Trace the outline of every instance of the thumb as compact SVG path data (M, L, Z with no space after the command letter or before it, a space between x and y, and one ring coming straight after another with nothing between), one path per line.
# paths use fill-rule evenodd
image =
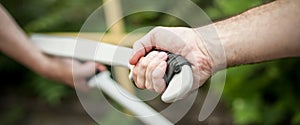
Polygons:
M153 32L154 32L152 29L151 31L140 39L135 42L133 46L133 51L129 61L131 65L136 65L140 58L145 56L146 54L147 53L153 49L154 47L155 49L155 42L152 38L153 36Z

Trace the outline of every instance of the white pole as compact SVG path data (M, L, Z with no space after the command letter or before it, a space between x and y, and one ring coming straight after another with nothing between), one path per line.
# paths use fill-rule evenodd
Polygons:
M146 104L141 100L124 89L117 83L113 80L110 77L110 73L109 71L105 71L98 74L94 77L88 83L90 87L96 87L100 89L120 104L129 110L136 115L136 117L146 124L149 125L173 125L173 123L172 123L159 113Z

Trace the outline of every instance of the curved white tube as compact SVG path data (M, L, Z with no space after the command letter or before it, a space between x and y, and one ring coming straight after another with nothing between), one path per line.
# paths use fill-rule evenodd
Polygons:
M171 125L173 124L164 117L159 113L146 104L141 100L135 96L131 94L125 90L120 86L115 81L110 78L110 74L107 70L106 72L102 72L95 76L88 82L89 86L94 87L96 87L100 89L120 104L131 111L133 113L142 121L146 124L149 125L160 125L158 124L165 125Z

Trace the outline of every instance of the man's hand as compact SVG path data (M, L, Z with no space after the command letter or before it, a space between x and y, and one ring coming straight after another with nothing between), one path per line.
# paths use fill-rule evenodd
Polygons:
M132 56L130 60L130 64L135 65L133 72L133 79L137 87L142 89L146 88L161 93L166 89L165 82L163 78L166 70L167 64L166 62L167 58L167 54L163 52L151 51L153 49L168 51L182 56L188 60L192 65L193 75L193 79L194 79L192 91L196 89L202 85L211 75L212 71L211 70L213 65L210 57L207 50L204 46L202 41L195 30L189 28L179 27L176 28L160 27L155 28L142 38L135 43L133 47L133 51Z

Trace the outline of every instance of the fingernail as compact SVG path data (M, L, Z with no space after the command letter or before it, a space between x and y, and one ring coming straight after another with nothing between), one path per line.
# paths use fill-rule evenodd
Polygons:
M159 52L158 57L159 57L163 59L168 56L167 55L165 52Z

